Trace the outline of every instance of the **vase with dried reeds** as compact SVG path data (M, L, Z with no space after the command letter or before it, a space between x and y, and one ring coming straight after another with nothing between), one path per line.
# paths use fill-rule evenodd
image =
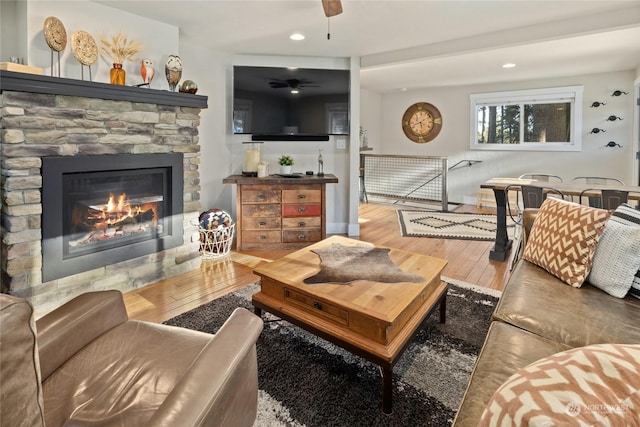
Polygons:
M126 85L126 72L123 67L124 61L132 61L142 48L142 45L132 40L129 40L128 37L119 32L109 39L104 37L100 38L101 44L100 51L104 57L112 63L113 67L110 71L110 84Z

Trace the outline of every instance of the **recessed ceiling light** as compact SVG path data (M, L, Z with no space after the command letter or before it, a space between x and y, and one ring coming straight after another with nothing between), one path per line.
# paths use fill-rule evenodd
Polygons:
M516 67L516 64L514 63L506 63L501 66L504 68L512 68Z
M290 38L291 40L300 41L305 39L305 37L303 34L299 33L294 33L290 35Z
M299 92L300 91L296 89L292 89L290 93L294 94L298 94Z

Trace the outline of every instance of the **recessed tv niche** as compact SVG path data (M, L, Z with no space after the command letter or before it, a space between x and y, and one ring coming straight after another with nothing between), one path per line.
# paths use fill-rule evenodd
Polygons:
M252 140L328 140L329 135L349 135L349 70L342 70L241 66L234 66L233 89L233 134L252 134Z

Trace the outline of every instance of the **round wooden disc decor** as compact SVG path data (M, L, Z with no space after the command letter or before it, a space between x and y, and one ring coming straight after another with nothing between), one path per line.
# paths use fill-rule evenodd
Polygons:
M439 133L442 127L442 117L438 109L430 103L423 102L419 102L410 106L405 112L402 118L402 129L406 136L411 140L418 143L425 143L434 139Z
M89 66L93 65L98 60L98 49L95 40L89 33L80 30L72 33L71 40L71 45L74 55L79 62L84 65Z
M53 50L59 52L65 49L67 42L67 35L66 30L62 22L56 17L51 16L46 18L44 22L43 31L46 43Z

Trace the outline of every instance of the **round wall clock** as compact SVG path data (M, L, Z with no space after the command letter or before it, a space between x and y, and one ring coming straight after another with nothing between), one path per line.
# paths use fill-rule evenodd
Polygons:
M402 118L402 128L406 136L413 141L419 143L425 143L434 139L440 132L442 125L442 117L438 109L430 103L423 102L419 102L410 106L405 112Z

